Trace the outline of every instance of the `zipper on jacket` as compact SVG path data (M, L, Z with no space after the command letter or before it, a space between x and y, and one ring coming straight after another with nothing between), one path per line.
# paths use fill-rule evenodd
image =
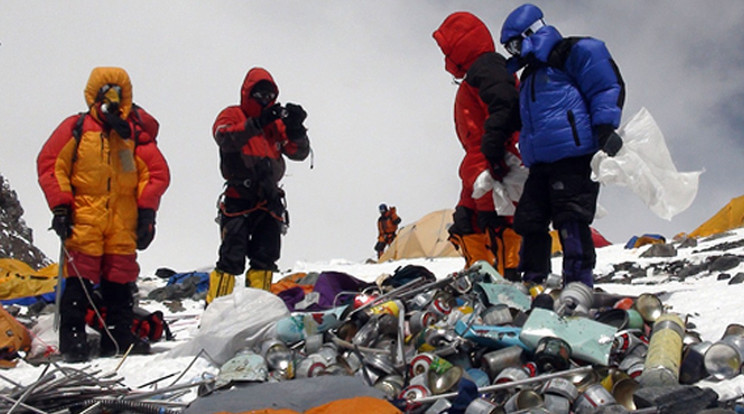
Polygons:
M531 101L534 102L536 101L535 85L536 81L536 77L535 73L538 71L535 71L532 75L532 80L530 83L530 89Z
M568 121L570 125L574 141L576 146L580 146L580 142L576 126L575 117L571 109L567 113Z

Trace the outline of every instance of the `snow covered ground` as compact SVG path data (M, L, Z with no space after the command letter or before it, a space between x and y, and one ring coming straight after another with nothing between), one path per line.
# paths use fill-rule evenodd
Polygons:
M720 338L728 325L734 323L744 324L744 313L741 299L744 295L744 283L730 283L738 273L744 273L744 227L714 238L699 240L696 247L679 247L678 243L672 243L678 250L675 257L641 257L652 245L627 250L620 244L597 249L598 259L594 274L600 279L614 272L613 280L619 283L599 283L596 287L612 293L634 295L663 292L663 301L670 311L686 315L703 340L714 342ZM176 337L176 341L162 341L154 344L152 356L130 356L122 363L120 359L98 358L86 364L76 364L75 368L93 371L114 372L127 387L136 388L160 378L167 377L158 382L157 388L199 381L206 376L218 374L219 369L206 358L183 357L173 358L167 356L167 350L185 343L196 334L204 303L191 300L183 301L181 309L172 310L160 303L142 300L139 305L151 311L159 310L163 311ZM276 276L275 281L289 273L306 272L340 271L366 281L373 281L384 274L392 274L397 267L412 264L424 266L440 278L462 269L465 261L459 258L413 259L377 264L358 263L337 259L326 262L298 262L291 270ZM44 370L44 366L36 367L21 361L16 368L0 372L0 389L9 385L4 382L12 382L27 385L36 381ZM669 269L693 268L725 255L729 255L740 259L737 266L721 271L702 270L682 279L673 275ZM165 283L163 279L147 276L139 285L141 292L146 292ZM615 265L633 263L638 270L631 276L629 272L618 271ZM196 398L196 388L176 400L186 403ZM553 258L553 271L560 271L560 258ZM244 289L241 283L236 283L236 290ZM720 276L723 272L731 277Z

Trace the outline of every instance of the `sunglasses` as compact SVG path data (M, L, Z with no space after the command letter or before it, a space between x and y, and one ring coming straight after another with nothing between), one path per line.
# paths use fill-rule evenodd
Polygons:
M272 101L276 99L277 95L275 92L271 91L255 91L251 93L251 96L255 99L261 102L268 102Z
M505 48L509 54L513 56L517 56L521 55L521 52L523 39L520 35L520 37L514 37L507 41Z
M119 85L113 84L106 84L99 89L98 95L101 99L102 98L107 95L107 93L111 90L112 90L116 93L118 97L121 97L122 91L121 87Z

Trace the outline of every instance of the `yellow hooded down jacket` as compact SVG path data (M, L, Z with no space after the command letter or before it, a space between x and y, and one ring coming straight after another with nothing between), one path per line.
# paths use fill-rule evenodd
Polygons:
M133 104L131 83L128 74L123 69L114 67L98 67L93 70L84 91L86 102L90 109L86 114L70 116L57 127L41 150L37 159L37 169L39 181L51 209L61 205L71 205L73 216L73 234L66 242L67 248L92 256L107 254L132 255L136 249L136 228L139 208L157 210L161 197L169 185L170 177L168 166L155 141L159 126L156 120L146 112ZM129 123L132 133L130 139L124 139L102 124L99 114L101 104L97 99L99 90L108 83L121 87L121 117ZM83 115L79 141L72 132Z

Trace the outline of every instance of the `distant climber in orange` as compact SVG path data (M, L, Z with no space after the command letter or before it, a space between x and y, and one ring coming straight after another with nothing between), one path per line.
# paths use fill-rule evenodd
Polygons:
M396 214L396 207L393 206L389 207L384 203L379 205L380 216L377 221L378 231L378 241L375 246L375 251L376 249L378 259L381 257L386 247L392 243L396 236L398 226L401 221L400 217Z

